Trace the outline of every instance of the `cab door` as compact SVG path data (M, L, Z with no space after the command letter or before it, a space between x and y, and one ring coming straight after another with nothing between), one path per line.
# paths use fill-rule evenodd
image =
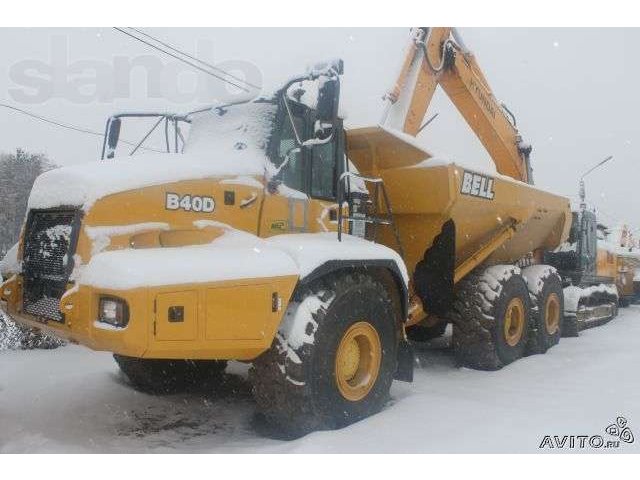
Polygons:
M309 208L309 217L312 221L310 232L337 231L338 206L336 202L338 180L344 169L344 155L342 127L341 122L337 123L332 140L328 143L314 146L309 153L308 184L310 201Z
M273 164L280 169L279 173L272 179L264 200L260 225L260 236L266 237L283 233L298 233L332 231L337 230L337 180L342 171L344 162L344 148L341 122L335 125L335 133L329 143L299 149L296 134L303 140L313 136L312 128L314 117L312 110L294 109L292 117L296 128L295 131L288 115L282 113L279 123L278 133L272 140L271 156Z

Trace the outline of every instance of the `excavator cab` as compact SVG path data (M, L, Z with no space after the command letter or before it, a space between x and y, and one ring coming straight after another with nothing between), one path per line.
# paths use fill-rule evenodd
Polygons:
M557 250L545 252L545 261L559 270L565 280L565 284L579 285L593 280L597 275L597 221L595 213L586 210L580 212L572 211L572 222L567 242Z
M597 219L595 213L588 211L584 211L579 215L580 221L580 226L578 248L580 259L580 269L587 275L597 275Z

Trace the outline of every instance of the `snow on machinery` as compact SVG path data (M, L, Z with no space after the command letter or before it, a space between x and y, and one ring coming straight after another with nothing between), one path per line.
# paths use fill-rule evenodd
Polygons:
M540 264L545 251L555 249L567 237L571 218L568 200L533 187L532 171L529 159L531 147L523 141L515 125L515 118L505 106L498 103L473 55L466 47L455 29L446 28L412 29L411 39L396 83L387 96L388 103L383 124L412 136L418 134L436 87L440 85L480 140L494 161L498 175L478 172L453 164L417 159L412 163L400 164L398 157L375 164L351 145L350 158L363 174L382 178L389 192L398 229L407 240L404 258L413 279L408 335L415 340L424 340L442 334L448 322L453 322L453 346L461 363L480 368L497 368L528 352L544 351L558 341L562 325L563 303L562 282L554 268ZM385 245L394 244L388 233Z
M553 251L545 252L545 261L557 268L563 280L565 299L564 336L577 336L580 330L605 323L616 316L619 302L619 293L616 285L617 257L612 251L603 247L604 234L594 212L584 209L573 213L570 235L565 243Z
M609 156L582 175L579 188L580 208L573 212L573 218L569 237L567 241L553 252L546 252L545 261L555 266L562 276L565 287L565 328L564 333L568 336L577 336L580 330L605 323L616 316L619 306L627 307L634 296L633 277L640 260L631 232L625 224L617 228L613 234L606 226L598 221L596 212L587 208L584 177L613 158Z
M5 307L15 320L96 349L114 352L117 363L137 389L162 392L192 383L215 382L228 359L253 362L250 375L257 404L268 420L293 433L343 426L378 411L385 403L393 379L411 380L413 363L405 328L416 338L453 321L455 353L461 363L481 369L497 369L526 354L545 351L558 341L562 325L563 299L561 279L552 267L539 263L543 251L555 249L567 239L571 218L568 200L532 187L529 149L491 93L473 57L450 29L413 29L406 60L389 103L384 125L347 131L338 115L341 62L328 62L289 82L272 97L214 107L185 115L156 115L167 127L190 123L189 139L181 148L182 134L166 135L167 153L109 159L117 149L122 116L111 118L105 138L105 162L63 168L41 175L34 186L14 268L0 290ZM488 174L434 161L414 140L436 84L441 84L495 159L498 174Z

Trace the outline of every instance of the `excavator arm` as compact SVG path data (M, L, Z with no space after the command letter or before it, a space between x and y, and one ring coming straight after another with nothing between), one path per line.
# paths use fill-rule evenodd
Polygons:
M394 87L386 96L388 103L382 123L393 127L415 137L421 131L424 118L436 88L440 85L477 136L493 160L499 173L533 185L532 173L528 157L532 148L524 143L516 127L515 117L496 99L474 56L465 46L456 30L449 27L412 28L410 41Z

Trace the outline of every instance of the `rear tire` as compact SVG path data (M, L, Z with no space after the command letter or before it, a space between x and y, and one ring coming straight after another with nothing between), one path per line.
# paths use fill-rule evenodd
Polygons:
M397 327L399 319L387 290L382 283L363 273L330 275L297 292L288 308L281 326L270 349L255 360L250 373L254 396L260 412L271 426L288 438L298 437L314 430L340 428L378 412L387 401L390 387L397 366L398 331ZM344 374L349 370L353 372L352 377Z
M543 354L550 348L559 343L564 314L564 298L561 278L553 267L538 265L523 270L523 276L526 280L532 302L529 341L527 348L527 354Z
M194 389L202 389L210 386L219 381L226 367L227 361L209 360L191 360L143 359L113 354L115 361L135 389L146 393L157 394L169 394Z
M460 365L482 370L497 370L523 356L525 352L531 307L528 289L518 267L509 265L501 265L488 268L478 273L473 273L459 283L452 318L454 323L453 332L453 344L455 356Z

